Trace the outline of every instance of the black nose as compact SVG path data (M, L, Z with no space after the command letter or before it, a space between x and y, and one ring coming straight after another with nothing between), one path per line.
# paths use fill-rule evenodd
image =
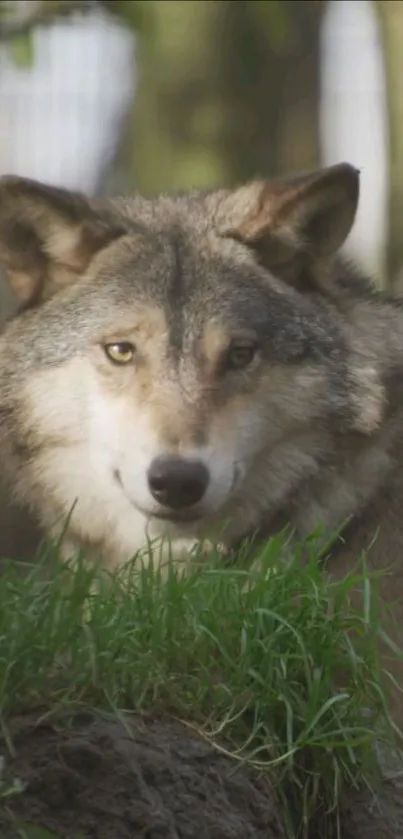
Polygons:
M154 459L151 464L148 471L148 483L151 494L160 504L175 509L180 509L194 505L201 500L206 491L209 480L209 475L208 471L202 462L195 460L188 460L177 457L165 456Z

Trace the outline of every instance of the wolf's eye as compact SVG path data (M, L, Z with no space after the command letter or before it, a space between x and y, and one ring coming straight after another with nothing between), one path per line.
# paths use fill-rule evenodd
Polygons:
M133 344L123 341L125 342L117 342L104 345L104 350L109 360L118 365L124 365L130 363L133 359L135 352L135 348Z
M256 354L257 348L255 345L235 345L230 348L225 359L225 365L227 369L233 370L245 368L252 362Z

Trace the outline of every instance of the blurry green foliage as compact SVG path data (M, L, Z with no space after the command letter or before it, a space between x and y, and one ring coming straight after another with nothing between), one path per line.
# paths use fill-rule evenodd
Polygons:
M13 54L18 64L28 64L33 58L32 46L30 37L31 31L36 25L50 22L56 17L70 14L80 7L90 9L90 4L73 0L31 0L29 11L21 18L18 12L18 0L0 0L0 39L13 41ZM291 5L283 0L248 0L248 4L255 7L255 13L267 30L271 47L274 53L286 53L295 48L299 35L292 12ZM142 36L153 36L157 3L153 0L99 0L98 5L114 15L119 17L131 28ZM5 27L3 33L1 25L3 21L11 25ZM317 5L324 0L315 0L310 5ZM13 37L13 25L17 34ZM24 29L23 33L19 33L20 28Z
M15 63L18 66L23 67L32 66L34 59L34 47L32 33L28 32L17 36L12 39L11 44L12 55Z
M319 156L317 117L319 65L318 41L319 23L326 0L129 0L98 0L98 6L119 19L137 35L136 61L139 82L132 115L122 145L121 156L128 188L135 187L146 192L168 191L198 186L228 185L258 175L272 175L315 166ZM19 64L28 65L34 58L30 37L34 28L81 9L90 11L94 4L72 0L33 0L25 6L25 19L17 14L20 3L0 0L0 11L7 9L7 20L0 17L0 40L10 42L14 58Z

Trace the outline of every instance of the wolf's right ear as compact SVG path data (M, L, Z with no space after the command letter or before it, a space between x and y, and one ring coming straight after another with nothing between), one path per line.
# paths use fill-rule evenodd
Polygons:
M29 304L49 297L61 287L73 283L87 268L94 254L125 232L122 226L93 208L84 196L64 189L50 186L25 178L10 176L0 177L0 264L4 267L9 281L20 300Z
M310 261L328 260L343 244L353 225L359 198L359 171L349 164L343 163L304 175L277 181L255 181L237 189L225 198L220 205L217 218L220 235L241 241L255 252L262 263L269 268L293 261L302 255Z

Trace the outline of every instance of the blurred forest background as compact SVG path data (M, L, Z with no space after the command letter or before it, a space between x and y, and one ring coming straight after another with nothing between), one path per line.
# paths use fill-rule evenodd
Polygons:
M403 286L403 4L398 0L159 0L42 0L0 0L0 174L12 172L96 194L137 190L149 193L199 186L231 185L257 175L275 176L347 160L361 169L361 203L355 228L346 248L363 268L378 276L383 284ZM2 310L9 305L1 293Z

